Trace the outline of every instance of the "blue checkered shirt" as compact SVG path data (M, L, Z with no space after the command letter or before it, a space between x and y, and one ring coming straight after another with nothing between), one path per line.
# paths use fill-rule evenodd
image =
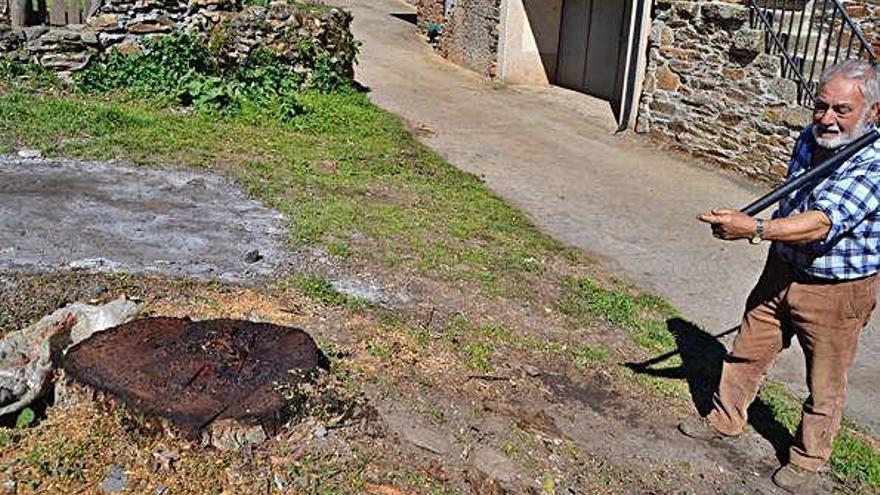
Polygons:
M880 139L854 156L814 188L796 191L780 201L779 209L774 213L773 218L786 217L811 210L823 211L831 221L831 228L824 240L803 244L790 244L774 243L774 249L796 269L808 275L824 279L847 280L868 276L880 271ZM801 134L796 144L787 177L793 178L802 174L812 166L813 153L818 146L809 125Z

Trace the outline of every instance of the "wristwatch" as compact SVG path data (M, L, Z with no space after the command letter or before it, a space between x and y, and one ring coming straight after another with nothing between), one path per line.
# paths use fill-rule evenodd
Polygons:
M764 219L759 218L755 220L757 223L756 230L753 235L749 238L749 242L755 245L759 244L764 240L763 235L764 235L765 221Z

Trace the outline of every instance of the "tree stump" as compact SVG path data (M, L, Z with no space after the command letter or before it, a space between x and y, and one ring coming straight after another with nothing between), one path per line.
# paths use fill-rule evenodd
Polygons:
M162 420L190 439L206 438L233 449L235 442L254 444L272 436L290 419L298 405L288 391L312 381L317 371L329 367L327 360L307 333L299 329L269 324L227 319L200 321L172 318L147 318L130 322L99 333L71 348L61 364L69 380L115 398L137 413Z

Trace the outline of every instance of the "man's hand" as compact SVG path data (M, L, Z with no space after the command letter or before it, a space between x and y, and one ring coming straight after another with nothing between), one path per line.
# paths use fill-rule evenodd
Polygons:
M700 221L711 224L713 235L718 238L728 240L746 239L751 237L757 230L757 221L753 218L737 210L726 208L719 208L707 213L702 214L697 217Z

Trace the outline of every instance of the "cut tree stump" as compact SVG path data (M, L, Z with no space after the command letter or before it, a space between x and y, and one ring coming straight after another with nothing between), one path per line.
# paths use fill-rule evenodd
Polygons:
M136 412L148 417L161 419L191 440L208 437L210 442L217 438L221 448L234 448L235 441L257 443L274 434L290 419L293 398L285 392L312 381L317 370L329 368L327 360L307 333L299 329L269 324L227 319L200 321L163 317L136 320L98 333L70 349L61 364L69 380L115 398Z

